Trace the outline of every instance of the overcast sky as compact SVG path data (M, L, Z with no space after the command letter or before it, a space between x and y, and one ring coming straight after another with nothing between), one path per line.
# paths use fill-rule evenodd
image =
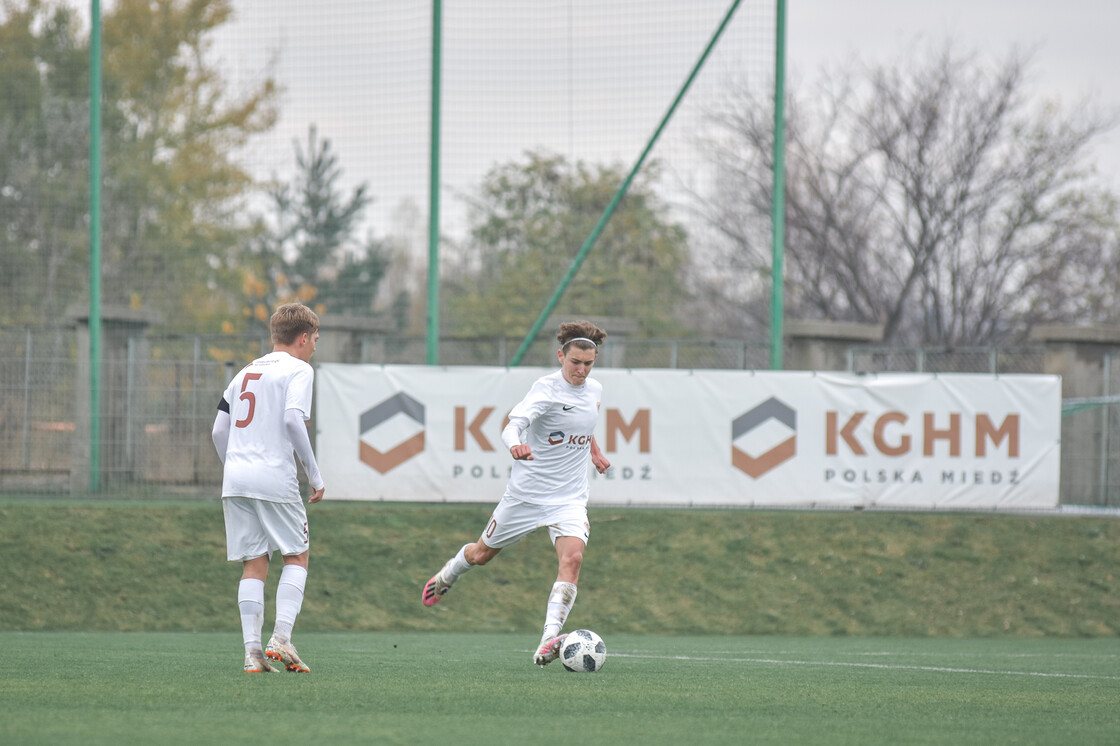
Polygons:
M963 48L1003 56L1014 47L1035 51L1031 90L1069 105L1091 95L1103 109L1120 113L1120 3L1116 0L945 0L934 2L903 2L896 0L788 0L788 39L790 64L805 74L857 52L867 60L894 59L912 39L958 40ZM1120 130L1113 130L1102 141L1101 166L1113 174L1113 183L1120 185Z
M443 3L442 210L446 232L463 218L463 197L493 164L520 158L526 149L543 147L574 159L632 166L729 6L729 0L449 0ZM294 140L304 141L310 123L332 142L350 184L367 183L376 201L369 217L376 235L400 229L400 203L410 201L426 215L429 153L428 139L431 1L337 0L313 3L296 0L233 0L238 19L220 34L216 48L227 74L237 85L248 85L263 69L271 51L277 54L276 76L286 85L280 126L250 156L257 171L291 173ZM1036 0L942 0L920 3L897 0L788 0L787 66L790 85L809 83L824 69L857 57L870 64L897 59L924 44L938 46L947 39L996 62L1016 47L1035 50L1031 93L1069 105L1091 95L1101 108L1120 113L1120 0L1069 0L1059 3ZM689 146L705 101L717 96L730 75L764 76L772 70L774 2L745 1L653 153L675 171L695 157ZM1099 166L1120 189L1120 131L1111 131L1098 143Z

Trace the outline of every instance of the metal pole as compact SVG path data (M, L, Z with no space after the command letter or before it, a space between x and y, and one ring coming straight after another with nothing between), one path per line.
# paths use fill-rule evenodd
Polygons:
M24 397L23 420L23 469L30 470L30 411L31 389L31 353L33 337L29 327L26 331L25 360Z
M201 360L201 340L197 334L194 338L192 367L190 433L191 431L191 473L192 481L196 480L198 475L200 459L200 437L198 415Z
M1109 505L1108 484L1108 464L1109 442L1110 410L1112 405L1106 402L1102 407L1101 441L1099 460L1099 480L1102 505ZM1111 363L1112 357L1109 353L1103 356L1103 377L1102 396L1107 399L1111 393Z
M91 0L90 81L90 194L89 202L90 216L90 307L89 320L90 348L89 352L90 370L90 492L99 493L101 448L100 436L101 344L101 101L101 15L99 0Z
M440 117L442 0L433 0L433 16L431 70L430 170L429 217L429 251L426 363L430 365L438 364L439 314L439 231Z
M786 0L777 0L774 111L772 227L772 252L770 358L770 368L777 371L783 369L783 325L784 307L783 292L784 270L784 213L785 89Z
M137 350L136 337L130 334L127 341L124 401L125 429L124 458L118 457L115 461L126 473L128 478L134 478L133 472L137 462L134 451L136 440L135 420L137 415L134 406L136 398L136 382ZM176 381L176 388L181 389L180 381Z

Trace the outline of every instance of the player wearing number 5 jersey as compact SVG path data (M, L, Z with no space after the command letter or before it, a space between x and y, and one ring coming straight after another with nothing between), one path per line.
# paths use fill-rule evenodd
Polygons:
M588 376L607 333L587 321L561 324L558 336L560 370L538 379L523 399L511 411L501 437L514 460L506 490L478 542L464 545L424 587L421 599L426 607L436 604L462 575L475 566L486 564L502 550L538 528L547 526L558 556L558 574L549 594L542 636L532 660L541 667L556 659L564 636L560 634L576 597L578 577L590 531L586 507L589 495L588 460L601 474L611 466L599 449L593 435L598 416L602 385Z
M245 672L275 672L268 659L282 662L288 671L309 672L291 641L291 632L302 605L308 566L309 536L306 511L300 495L294 453L302 465L312 490L309 503L321 501L326 490L306 431L312 404L314 371L310 363L319 335L319 316L298 302L281 305L269 320L274 351L250 363L233 378L221 397L211 436L223 465L223 497L228 560L244 563L237 596L245 648ZM271 555L279 550L284 564L276 593L275 627L266 649L262 648L265 584Z

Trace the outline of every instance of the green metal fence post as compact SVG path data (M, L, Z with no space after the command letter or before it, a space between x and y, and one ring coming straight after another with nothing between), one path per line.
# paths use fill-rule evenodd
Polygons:
M100 440L101 306L101 71L101 13L99 0L91 0L90 79L90 193L89 201L90 219L90 307L89 320L90 346L90 492L97 493L100 488Z
M433 0L433 15L431 69L430 173L429 210L429 252L426 361L428 365L438 364L439 314L439 208L441 67L442 0Z
M785 36L786 0L777 0L774 108L772 227L771 328L770 337L770 370L781 370L783 366L783 324L784 308L783 291L784 269L784 146L785 125L784 121L785 95Z

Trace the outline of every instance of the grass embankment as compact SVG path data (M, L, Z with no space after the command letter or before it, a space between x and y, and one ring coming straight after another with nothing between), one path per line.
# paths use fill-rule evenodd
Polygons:
M591 510L592 535L569 627L584 626L615 634L736 634L993 637L1112 636L1120 629L1120 603L1115 576L1120 569L1120 521L1112 518L931 513L596 509ZM221 506L217 503L65 502L5 500L0 511L0 630L237 631L236 588L240 567L225 562ZM492 506L328 503L309 507L313 553L306 600L297 626L304 631L537 631L555 570L555 556L543 530L503 552L494 562L467 575L438 607L424 608L418 600L423 583L463 543L477 537ZM268 589L266 628L270 628L277 565L274 561Z

